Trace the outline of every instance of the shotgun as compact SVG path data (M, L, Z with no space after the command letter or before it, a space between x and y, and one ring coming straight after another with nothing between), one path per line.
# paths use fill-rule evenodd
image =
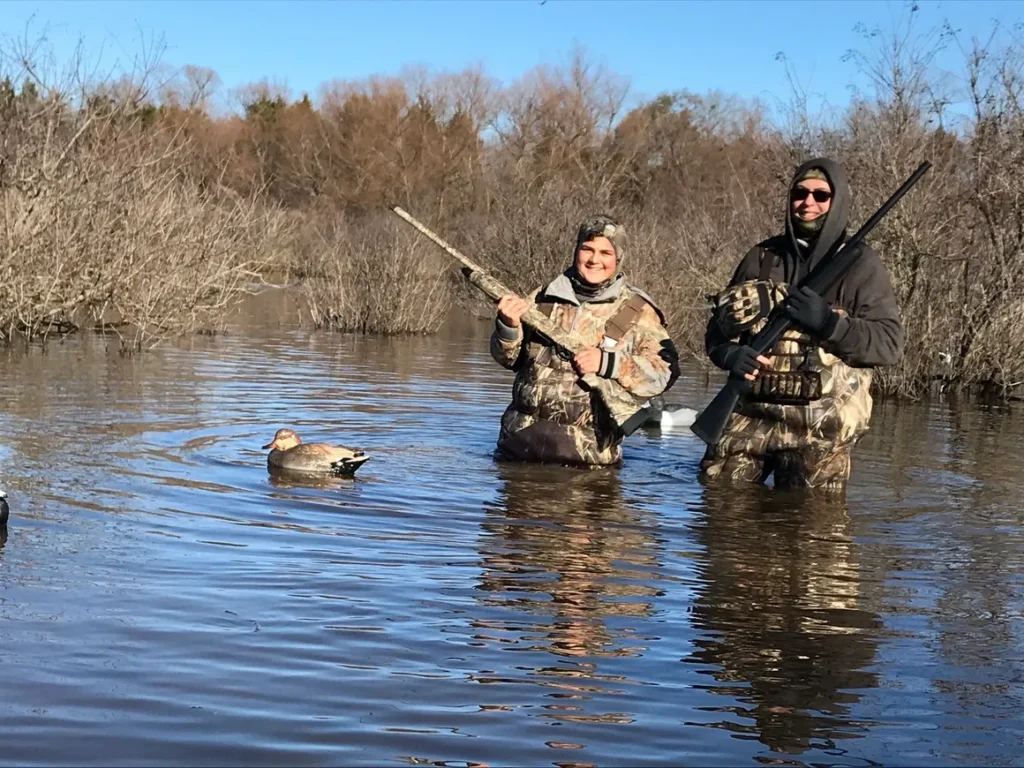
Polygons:
M604 406L616 428L625 437L637 430L649 416L648 399L636 397L615 381L589 373L580 377L583 388L594 392ZM462 264L461 270L468 281L495 302L505 295L513 292L489 274L480 266L461 253L398 206L393 206L392 211ZM562 359L568 360L587 347L572 334L555 325L544 315L534 307L530 307L522 318L522 322L549 342Z
M807 286L822 296L847 273L861 255L863 241L896 204L927 171L932 163L925 161L850 239L843 243L838 241L802 281L795 288ZM690 428L709 448L717 445L740 398L746 389L747 382L730 376L725 385L703 411L699 414ZM769 315L762 329L753 338L748 344L760 355L772 349L780 337L793 326L793 322L785 313L782 305L777 305Z

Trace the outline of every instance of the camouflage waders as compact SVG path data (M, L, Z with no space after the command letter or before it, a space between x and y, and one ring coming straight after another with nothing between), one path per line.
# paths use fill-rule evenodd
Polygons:
M842 488L850 477L852 448L869 427L872 404L870 392L872 369L851 367L815 343L811 337L795 329L785 332L768 356L772 361L771 369L762 369L731 417L719 445L707 449L701 463L701 478L712 481L765 482L773 473L776 487ZM760 331L770 310L787 295L788 286L765 279L743 281L716 296L715 319L724 336L739 343Z
M497 330L491 336L491 354L498 363L516 372L511 402L502 416L497 455L508 460L553 463L581 466L615 465L621 462L621 438L596 395L580 386L579 379L570 361L561 359L550 345L521 328L510 339ZM526 298L540 307L558 326L576 335L585 344L615 351L613 368L601 374L616 381L639 398L655 397L665 391L678 374L675 351L660 314L646 296L622 282L607 300L586 302L576 305L564 276Z

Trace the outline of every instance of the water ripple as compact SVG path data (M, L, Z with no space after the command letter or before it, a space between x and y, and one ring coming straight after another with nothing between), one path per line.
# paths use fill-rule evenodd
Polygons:
M43 355L34 350L0 370L9 399L0 454L16 517L0 543L0 641L5 649L4 757L21 765L206 762L210 764L589 765L707 764L872 765L895 763L1005 764L1024 742L1020 723L1024 507L1015 493L1023 448L1018 414L879 404L874 428L859 449L847 503L829 504L767 489L706 490L694 481L702 445L687 433L640 432L628 439L623 469L590 471L497 464L491 454L512 379L487 356L486 327L425 339L374 339L278 328L174 345L130 361L107 353L97 340L71 340ZM284 425L307 439L351 443L372 456L356 477L303 481L269 476L261 447ZM697 408L714 394L697 376L682 378L671 398Z

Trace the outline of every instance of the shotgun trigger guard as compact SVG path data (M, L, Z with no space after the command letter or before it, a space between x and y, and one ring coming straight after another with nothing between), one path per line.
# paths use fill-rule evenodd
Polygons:
M555 353L559 358L565 362L570 362L573 360L574 356L567 350L558 345L552 345Z
M549 337L541 331L534 329L534 331L540 339L544 341L549 346L551 350L557 357L565 362L571 362L574 357L573 353L565 349L560 345L556 343Z

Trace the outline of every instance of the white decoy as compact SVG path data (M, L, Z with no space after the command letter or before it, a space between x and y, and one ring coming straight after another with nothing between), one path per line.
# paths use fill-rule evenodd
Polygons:
M675 429L684 429L693 424L698 414L696 410L684 407L666 408L663 398L657 397L651 399L648 409L647 417L644 422L644 426L658 427L665 432Z

